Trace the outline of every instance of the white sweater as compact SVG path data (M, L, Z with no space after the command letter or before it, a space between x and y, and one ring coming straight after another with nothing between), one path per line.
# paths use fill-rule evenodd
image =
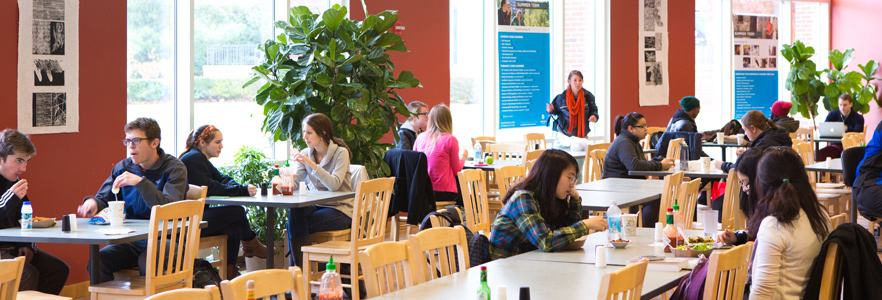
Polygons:
M800 210L800 216L790 224L779 223L775 217L767 216L761 223L756 241L756 249L753 263L752 282L750 289L750 299L803 299L803 293L813 261L819 252L823 241L814 232L804 211Z

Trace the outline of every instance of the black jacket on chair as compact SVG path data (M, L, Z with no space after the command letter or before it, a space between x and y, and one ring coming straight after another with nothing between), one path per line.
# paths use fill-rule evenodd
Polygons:
M842 275L844 279L843 288L843 299L875 299L882 294L882 286L878 282L882 275L882 263L877 255L875 238L868 230L855 223L846 223L833 230L821 247L821 251L813 263L804 295L805 299L818 299L828 244L833 243L839 244L842 260Z
M395 177L394 193L391 199L389 217L400 212L408 212L407 224L419 225L421 220L431 212L435 211L436 207L431 179L428 174L427 157L424 153L416 151L396 149L389 149L382 160L390 167L391 176Z
M659 160L664 159L667 154L667 152L670 140L674 139L683 138L685 143L688 145L688 149L681 149L681 151L688 150L690 160L696 160L705 155L702 150L702 134L693 132L664 132L659 139L656 145L656 159Z

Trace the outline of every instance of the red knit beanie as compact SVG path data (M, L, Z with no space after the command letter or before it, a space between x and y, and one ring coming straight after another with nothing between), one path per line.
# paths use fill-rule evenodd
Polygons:
M792 103L785 101L776 101L771 108L772 114L779 117L788 115L790 110L792 106Z

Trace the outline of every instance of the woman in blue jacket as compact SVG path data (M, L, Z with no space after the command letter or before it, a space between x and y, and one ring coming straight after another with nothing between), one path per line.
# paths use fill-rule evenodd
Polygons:
M553 129L561 132L568 136L573 136L584 138L590 131L588 122L597 122L599 117L594 95L582 87L583 83L583 77L581 71L574 70L569 73L567 81L568 85L567 89L553 99L552 103L547 104L546 110L552 116L556 116L555 125Z

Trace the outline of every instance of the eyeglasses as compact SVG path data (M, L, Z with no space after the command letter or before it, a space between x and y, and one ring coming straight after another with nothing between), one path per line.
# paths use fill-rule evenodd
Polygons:
M427 113L416 113L414 114L418 116L422 115L426 116L429 114Z
M749 188L749 180L745 179L741 180L739 180L738 183L741 187L745 189Z
M142 140L151 140L154 138L141 138L135 137L137 138L127 139L123 139L122 141L125 146L135 145L136 146L140 144Z
M630 127L641 128L645 128L648 126L645 124L643 125L638 125L632 126Z
M576 182L578 178L571 175L567 175L567 177L570 183L572 184L576 184Z

